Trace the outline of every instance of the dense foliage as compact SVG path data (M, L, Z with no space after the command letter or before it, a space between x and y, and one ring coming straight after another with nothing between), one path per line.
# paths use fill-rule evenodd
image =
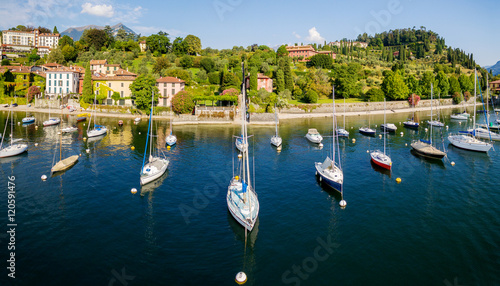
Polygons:
M183 114L190 113L192 112L195 106L194 104L194 100L190 92L185 91L181 91L174 95L174 96L172 100L172 107L173 111L179 114Z

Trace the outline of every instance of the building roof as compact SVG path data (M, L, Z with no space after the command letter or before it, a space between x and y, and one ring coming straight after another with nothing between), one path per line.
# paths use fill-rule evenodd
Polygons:
M492 81L488 83L490 84L494 84L492 83L496 84L500 84L500 80L495 80L497 81Z
M3 73L4 73L6 69L10 71L12 73L31 73L31 66L0 66L0 72Z
M57 68L63 66L63 65L56 63L45 63L47 64L43 64L42 67L49 68Z
M107 64L107 60L90 60L90 65L103 65Z
M122 69L120 69L116 71L114 75L105 74L96 72L95 71L92 75L92 80L107 81L134 81L137 77L137 75L135 74Z
M121 68L117 70L114 73L115 76L137 76L137 74L130 72L127 70L121 69Z
M263 74L259 73L258 72L258 77L257 75L258 79L271 79Z
M105 64L106 67L120 67L120 64Z
M161 77L156 80L157 83L184 83L185 81L181 79L174 77Z
M308 45L304 46L287 46L286 49L288 51L295 51L310 50L314 51L314 47L313 49L312 45Z

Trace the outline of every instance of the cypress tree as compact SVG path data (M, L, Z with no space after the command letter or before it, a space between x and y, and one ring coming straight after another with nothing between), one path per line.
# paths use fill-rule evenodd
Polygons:
M92 86L92 77L90 69L90 65L89 64L86 68L83 82L83 86L82 95L83 99L85 102L90 103L93 97Z
M256 68L252 68L250 72L250 76L249 80L250 90L254 90L257 91L258 83L258 73Z
M284 90L285 89L284 74L283 70L279 69L276 73L276 93L278 94Z
M287 58L285 62L284 71L284 77L285 85L285 89L287 89L291 92L292 92L294 88L294 84L293 80L292 71L291 71L289 58Z

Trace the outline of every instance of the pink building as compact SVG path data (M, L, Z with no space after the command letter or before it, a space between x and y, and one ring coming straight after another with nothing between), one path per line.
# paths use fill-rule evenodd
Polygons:
M289 57L293 58L296 57L302 57L301 61L309 61L308 57L309 58L317 54L324 54L329 55L334 59L336 58L336 54L334 52L330 51L316 51L311 45L307 45L305 46L287 46L286 48L289 53Z
M258 73L257 80L257 90L259 90L262 88L266 89L268 92L272 92L273 90L273 80L270 78L260 73ZM248 88L249 85L249 78L247 75L246 80L246 84Z
M155 81L160 93L159 101L158 105L165 107L170 107L172 98L176 94L180 91L184 90L185 86L185 81L175 77L161 77Z

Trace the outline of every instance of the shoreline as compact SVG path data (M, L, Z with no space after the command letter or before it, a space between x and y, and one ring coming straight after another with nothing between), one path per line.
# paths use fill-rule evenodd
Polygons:
M154 116L152 117L158 120L173 120L172 125L239 125L241 121L239 117L237 117L232 121L200 121L196 120L190 121L175 121L176 116L174 115L159 116ZM91 114L93 111L88 110L70 112L66 109L51 109L39 108L33 106L26 108L26 105L19 105L11 110L18 112L42 113L46 114L71 115L77 116L78 114L85 113ZM332 113L278 113L278 120L287 120L328 117L332 117ZM94 115L98 117L111 117L123 119L132 119L139 118L148 120L149 116L145 115L116 113L108 113L98 112ZM415 108L406 108L389 110L386 112L399 113L407 113L423 111L430 111L432 107L417 107ZM346 117L358 116L372 114L383 114L385 110L370 110L345 112ZM434 109L445 109L469 107L475 106L469 102L468 104L456 105L445 105L434 107ZM255 121L249 123L249 125L260 126L274 125L275 121ZM0 106L0 111L8 111L12 108ZM336 116L343 116L344 112L336 112Z

